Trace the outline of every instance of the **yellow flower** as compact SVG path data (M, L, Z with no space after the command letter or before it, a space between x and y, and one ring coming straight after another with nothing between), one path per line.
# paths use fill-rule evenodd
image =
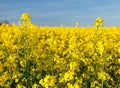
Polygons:
M40 80L39 83L40 84L44 87L47 88L50 86L53 87L55 86L56 78L55 76L46 75L46 77L45 78Z
M110 75L104 72L98 72L98 79L104 80L102 81L109 80L110 79Z
M118 48L118 52L120 53L120 48Z
M64 79L65 81L69 81L73 79L74 77L74 72L70 70L68 71L64 74Z
M95 21L99 23L103 23L103 19L100 17L98 17L98 19L97 17Z
M37 84L35 84L31 87L34 88L39 88L39 85Z
M102 41L98 41L100 42L97 42L97 48L98 46L97 50L98 48L98 53L102 56L104 52L104 46Z
M26 87L20 84L17 84L16 88L26 88Z
M24 13L21 15L21 19L30 19L31 18L29 14L28 13Z
M18 82L19 80L20 79L15 79L15 82Z
M75 27L78 28L79 26L79 22L76 22L76 23Z
M74 61L71 61L69 65L70 66L70 70L74 71L79 65L80 64Z
M23 24L27 24L25 25L29 24L27 25L31 24L31 18L29 14L27 13L23 13L21 16L19 23L20 25Z
M77 82L74 84L74 88L80 88L80 86Z
M97 17L99 18L96 18L95 22L95 26L98 27L102 27L103 26L103 22L104 22L102 18L101 17Z
M94 72L94 67L92 66L88 66L88 71L93 72Z
M4 55L4 52L2 51L0 51L0 56Z
M120 59L119 57L118 62L120 65Z
M74 88L74 87L71 83L67 83L67 87L70 88Z

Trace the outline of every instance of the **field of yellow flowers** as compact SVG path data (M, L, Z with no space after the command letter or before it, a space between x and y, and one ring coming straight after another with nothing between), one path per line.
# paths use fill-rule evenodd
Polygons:
M120 36L119 38L120 32L120 27L103 27L103 19L99 17L95 20L95 27L80 27L78 22L75 27L63 27L65 26L57 27L42 27L35 25L31 24L31 16L27 13L23 13L21 17L19 22L19 26L12 24L13 25L3 24L0 27L0 88L116 88L120 87Z
M0 88L119 88L120 86L120 27L98 27L100 28L92 27L63 27L65 26L59 27L46 27L48 26L43 27L35 25L23 25L17 26L13 24L14 25L8 25L4 24L0 26Z

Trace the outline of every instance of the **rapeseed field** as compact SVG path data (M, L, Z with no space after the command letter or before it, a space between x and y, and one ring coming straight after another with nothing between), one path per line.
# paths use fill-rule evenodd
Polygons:
M29 14L23 14L19 23L19 26L14 24L11 25L5 24L0 25L0 88L119 88L120 86L120 27L103 27L103 21L99 17L96 21L95 27L79 27L78 24L74 27L66 27L62 26L58 27L40 26L32 24L30 18ZM100 21L97 20L100 19Z

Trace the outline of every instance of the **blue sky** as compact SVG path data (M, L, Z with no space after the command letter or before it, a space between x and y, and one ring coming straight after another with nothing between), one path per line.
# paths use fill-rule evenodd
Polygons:
M21 14L26 12L30 14L32 18L32 23L35 24L43 26L47 25L48 26L59 26L62 24L66 26L74 26L76 22L80 22L80 26L89 26L87 25L93 26L94 22L97 17L102 17L104 20L104 24L105 26L109 26L120 25L120 0L0 0L0 20L5 20L5 19L9 21L9 23L14 23L18 24L19 19L21 15Z

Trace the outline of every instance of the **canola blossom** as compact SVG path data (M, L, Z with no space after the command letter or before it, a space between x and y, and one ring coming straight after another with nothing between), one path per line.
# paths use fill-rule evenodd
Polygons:
M99 18L96 18L95 23L95 27L103 27L103 23L104 21L101 17L97 17Z
M27 13L23 13L21 16L19 23L21 25L26 24L28 24L26 25L31 24L31 16Z
M27 25L28 24L23 24L18 26L16 25L12 25L2 24L0 27L0 88L119 88L120 86L120 36L119 38L120 32L120 27L101 27L98 29L95 27L79 27L78 25L74 27L57 27L39 26L31 24Z

